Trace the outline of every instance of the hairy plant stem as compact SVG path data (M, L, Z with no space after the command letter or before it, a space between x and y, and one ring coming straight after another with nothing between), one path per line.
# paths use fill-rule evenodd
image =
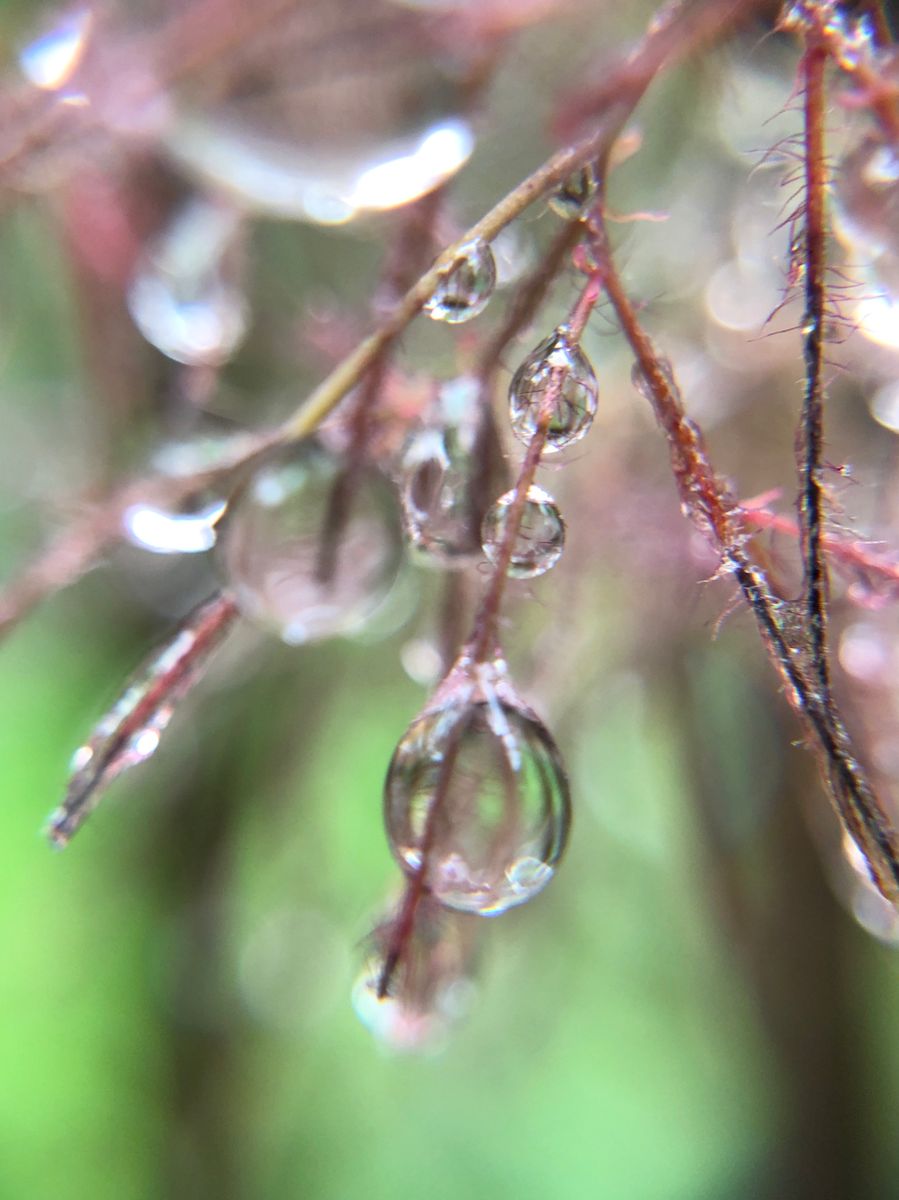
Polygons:
M723 567L733 574L755 619L764 644L783 683L788 698L816 750L838 817L865 857L873 877L885 897L899 907L899 842L888 814L874 792L852 750L850 739L829 691L822 690L817 673L809 671L808 635L791 627L791 609L773 596L764 573L745 550L738 505L710 463L700 427L687 417L669 365L662 362L640 323L615 265L600 202L592 216L590 224L594 253L602 274L605 291L632 352L656 416L668 440L672 469L684 512L719 551Z
M803 569L803 602L808 626L811 669L825 698L830 694L830 684L827 635L829 579L823 548L825 495L823 485L823 421L824 417L823 342L826 296L826 240L825 193L827 185L824 138L825 72L828 52L812 31L807 37L799 74L803 85L805 224L805 307L802 325L806 377L801 414L796 437L796 449L800 483L798 508Z

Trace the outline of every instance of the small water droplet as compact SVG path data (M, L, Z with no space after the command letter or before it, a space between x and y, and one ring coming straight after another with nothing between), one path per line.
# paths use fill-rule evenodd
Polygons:
M474 378L462 377L441 386L433 415L426 426L413 433L406 445L401 458L401 492L405 529L412 544L432 562L444 567L463 566L481 553L480 525L483 516L484 466L477 459L483 416L480 406L480 385Z
M453 324L462 323L477 317L485 308L493 293L496 283L496 268L492 251L488 243L480 240L466 244L461 248L454 265L441 279L423 309L433 319Z
M144 255L128 291L128 304L131 315L144 337L169 358L190 365L221 365L237 349L247 330L248 311L240 280L238 249L242 230L241 217L229 206L203 199L194 199L182 208Z
M544 406L550 408L544 449L547 453L557 452L583 438L590 428L597 410L598 386L591 364L578 346L572 343L565 328L561 326L548 338L541 342L519 367L510 384L509 407L513 433L524 443L530 443L544 418Z
M393 755L385 785L385 820L392 851L408 873L424 870L429 891L448 908L492 916L530 899L549 882L564 848L570 821L570 803L567 779L557 748L545 726L514 692L502 663L476 665L462 658L435 694L429 706L412 722Z
M380 609L397 580L403 557L398 515L392 488L380 474L368 468L353 474L348 493L349 510L335 534L334 523L346 482L343 461L311 442L272 455L233 498L220 527L218 547L222 567L243 613L292 645L359 631Z
M520 579L532 579L544 574L558 562L564 548L565 536L565 525L558 507L552 497L537 485L531 485L523 508L519 527L507 572L510 577ZM511 512L516 494L513 488L500 497L487 512L482 529L483 551L493 564L499 564L501 549L507 535Z
M93 13L89 7L76 7L61 15L54 26L27 45L19 54L19 63L22 71L32 84L43 90L57 91L65 87L78 69L86 48L93 23Z
M462 927L463 917L448 911L428 896L423 896L418 904L411 936L393 972L386 994L380 995L385 964L396 925L396 915L378 925L370 937L365 964L353 988L352 1001L355 1012L362 1023L387 1050L405 1053L435 1053L444 1047L449 1031L469 1013L475 987L468 975L471 946L470 931Z
M559 216L567 220L573 220L585 216L595 198L598 190L598 182L594 166L589 164L576 170L549 199L549 207Z
M89 739L75 751L71 763L71 774L64 802L50 817L48 836L58 846L65 846L95 806L108 786L123 772L147 759L154 753L178 703L201 676L213 653L233 626L237 611L229 597L217 595L194 610L164 643L158 647L131 679L115 704L97 724Z

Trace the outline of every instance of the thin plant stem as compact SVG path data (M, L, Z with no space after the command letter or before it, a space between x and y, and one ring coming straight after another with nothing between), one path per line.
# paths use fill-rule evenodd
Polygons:
M856 758L846 729L830 694L823 692L816 676L808 674L808 641L790 625L791 609L773 596L765 574L746 552L738 505L710 462L700 427L687 417L670 366L662 362L642 327L616 268L600 203L591 217L590 226L595 257L602 274L605 291L632 352L648 398L668 441L672 470L683 509L721 554L722 567L733 575L755 619L764 645L784 685L785 693L816 750L838 817L865 857L879 890L892 903L899 907L899 840L889 817Z
M825 497L823 483L823 426L824 416L823 343L826 297L826 234L825 193L827 185L824 138L825 72L828 52L812 31L807 37L799 72L803 86L804 151L804 177L805 307L802 325L806 377L796 444L800 489L798 508L803 569L803 601L809 633L809 650L812 670L824 695L830 691L827 626L829 582L823 543Z

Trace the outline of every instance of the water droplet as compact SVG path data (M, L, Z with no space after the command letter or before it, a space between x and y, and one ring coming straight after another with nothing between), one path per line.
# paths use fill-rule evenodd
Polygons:
M211 89L193 88L168 139L168 148L184 169L223 192L250 212L326 225L340 225L366 212L385 211L407 204L448 181L468 159L475 142L466 114L465 65L434 52L434 30L427 14L400 11L384 0L369 0L363 5L332 4L330 0L304 0L301 13L278 23L277 30L242 47L242 54L232 65L224 88L220 75Z
M585 215L596 196L598 189L598 182L595 169L591 163L576 170L568 179L549 199L549 206L557 215L567 220L574 220Z
M865 856L855 841L848 833L843 833L841 848L844 865L842 890L854 917L865 930L880 940L890 945L899 945L899 914L892 904L880 892Z
M450 912L424 895L417 905L411 936L393 973L386 994L380 995L386 957L389 952L397 920L397 915L377 926L369 940L367 960L353 988L352 1003L358 1018L386 1049L397 1052L434 1053L444 1046L449 1031L466 1016L472 1001L474 985L467 975L471 948L470 931L461 927L465 918Z
M566 327L559 327L550 337L541 342L519 367L510 383L509 406L513 432L522 442L529 443L540 426L545 406L550 408L544 450L549 453L559 451L583 438L591 426L597 409L598 386L591 364L579 347L571 342Z
M520 579L536 578L551 569L561 557L565 540L565 526L560 512L553 498L537 485L531 485L523 508L519 527L507 572L510 577ZM483 550L492 563L498 565L509 526L510 516L516 494L513 488L500 497L487 512L482 528Z
M435 694L430 705L412 722L393 755L385 785L385 819L390 844L399 863L409 873L425 872L425 886L447 907L492 916L530 899L549 882L564 848L570 821L570 800L566 775L557 749L547 729L517 695L506 677L504 663L473 664L462 658Z
M453 324L465 322L476 317L484 310L492 295L496 284L496 269L492 251L488 243L481 241L467 243L460 249L455 264L441 279L423 310L433 319Z
M19 62L21 69L30 82L42 90L57 91L65 87L78 69L85 51L93 23L93 13L88 7L77 7L61 15L54 26L47 32L36 38L19 53Z
M393 490L385 479L372 469L362 469L347 482L342 461L312 442L274 454L232 499L220 529L218 545L222 566L244 615L276 633L293 645L357 631L382 607L398 577L404 554ZM345 500L350 505L335 534L335 522Z
M482 429L479 382L473 378L462 377L441 386L433 416L425 427L413 433L403 452L401 462L401 495L406 532L413 545L431 561L442 566L463 566L481 553L480 527L483 514L483 495L486 483L484 465L478 461L478 447Z
M242 227L241 219L232 207L204 199L193 199L184 206L145 254L128 291L128 308L143 336L161 352L176 361L190 365L221 365L235 351L247 331L248 311L240 280L239 246Z
M48 821L48 836L58 846L65 846L98 802L106 788L123 772L147 759L154 753L178 703L198 680L214 652L233 625L237 612L231 598L220 594L200 605L148 659L132 678L115 704L96 726L90 737L73 755L70 778L65 799Z

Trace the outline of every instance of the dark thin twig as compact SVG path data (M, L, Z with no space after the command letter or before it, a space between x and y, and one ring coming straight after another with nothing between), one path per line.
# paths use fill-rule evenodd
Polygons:
M764 573L745 550L739 507L710 463L701 430L686 414L670 366L662 362L639 321L616 268L600 204L591 218L592 245L603 276L604 288L634 356L645 393L668 440L674 478L685 512L720 552L723 567L734 576L758 626L764 644L783 683L786 694L817 751L837 814L868 862L872 875L884 896L899 907L899 842L889 816L873 791L853 751L848 734L830 695L823 693L816 676L808 674L808 644L790 626L791 609L773 596Z
M805 152L804 175L805 307L802 326L806 377L801 414L795 443L800 482L798 509L803 570L803 604L808 624L811 668L825 697L830 691L827 627L829 582L827 565L823 550L824 523L823 450L824 391L823 378L823 340L826 298L826 237L825 194L827 183L824 140L825 70L828 53L812 31L808 34L800 68L804 99L803 104Z

